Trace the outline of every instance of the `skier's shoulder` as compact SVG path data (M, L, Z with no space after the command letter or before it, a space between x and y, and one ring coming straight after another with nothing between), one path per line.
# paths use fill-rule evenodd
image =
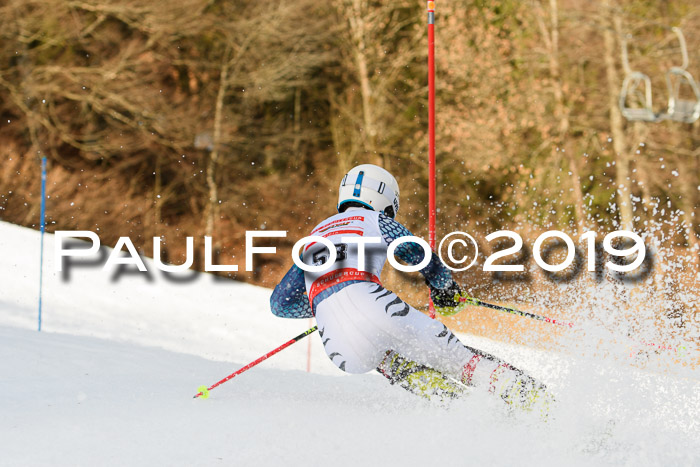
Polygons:
M330 229L353 224L368 223L373 225L377 225L379 213L374 211L362 209L360 210L351 210L335 214L318 223L311 232L311 235L321 235Z
M414 235L405 226L393 218L381 213L377 213L378 217L377 220L380 231L384 237L391 240L405 236L409 236Z

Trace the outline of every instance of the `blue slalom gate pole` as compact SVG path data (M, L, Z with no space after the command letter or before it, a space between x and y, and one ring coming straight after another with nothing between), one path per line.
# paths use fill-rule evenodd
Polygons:
M45 219L46 197L46 157L42 157L41 162L41 201L40 224L40 237L41 241L40 252L39 290L38 311L38 331L41 332L42 316L42 294L43 272L44 235L45 229Z

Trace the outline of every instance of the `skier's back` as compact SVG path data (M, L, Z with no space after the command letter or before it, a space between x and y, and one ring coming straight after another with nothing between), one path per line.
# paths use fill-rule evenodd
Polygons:
M377 369L394 383L426 396L436 394L453 396L460 394L460 386L451 380L487 390L500 396L510 404L527 408L545 392L544 387L520 371L492 356L464 345L444 324L421 313L381 285L380 278L390 244L399 238L413 235L394 218L399 208L399 187L393 175L378 166L366 164L355 167L343 178L339 191L338 213L322 221L309 234L328 239L335 248L335 263L321 271L306 272L294 265L274 291L271 300L272 312L278 316L299 318L315 316L326 353L336 366L347 373L363 373ZM464 309L466 296L436 254L427 259L423 247L414 242L403 242L392 253L409 265L423 265L421 272L430 288L436 311L443 315L452 315ZM303 264L321 269L331 255L324 242L306 244L302 257Z

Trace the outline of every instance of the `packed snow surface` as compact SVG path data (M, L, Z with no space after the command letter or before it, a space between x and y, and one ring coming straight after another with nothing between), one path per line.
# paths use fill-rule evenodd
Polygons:
M444 462L453 465L700 465L700 379L696 371L653 371L640 369L618 359L542 351L462 334L461 340L517 364L548 384L558 399L548 422L530 414L509 414L497 399L475 392L452 404L429 403L392 386L376 374L346 376L325 358L317 333L212 391L209 400L192 399L198 386L213 383L313 325L307 320L281 320L271 315L267 306L270 290L200 274L187 275L177 282L167 278L146 259L149 274L104 272L99 264L70 267L67 276L55 272L52 235L45 236L42 333L36 332L39 265L39 233L0 222L0 465L149 465L376 465L427 466ZM305 370L311 343L310 373Z

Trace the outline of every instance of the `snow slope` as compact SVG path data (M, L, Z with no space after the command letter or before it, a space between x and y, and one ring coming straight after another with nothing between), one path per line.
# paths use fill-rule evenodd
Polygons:
M115 277L115 269L103 270L102 263L96 265L76 264L56 273L54 263L54 236L47 233L44 243L43 314L42 329L51 332L71 333L158 347L217 360L251 360L266 352L311 326L309 320L282 320L269 313L270 290L234 281L218 279L211 275L192 272L178 275L161 273L150 258L143 258L149 273L138 272L134 267ZM37 328L40 233L0 221L0 323L30 329ZM307 349L304 345L289 349L268 364L272 367L305 370ZM314 349L312 365L319 371L334 369L320 349ZM87 263L87 259L77 258L71 261ZM111 253L112 248L104 248L106 254ZM174 278L189 278L176 282Z
M238 378L215 389L208 400L191 399L198 385L214 382L305 329L310 322L276 319L266 308L270 290L199 274L190 282L173 284L155 270L150 282L141 274L119 276L117 281L97 267L72 268L69 281L53 271L53 238L47 234L44 277L44 333L35 332L39 238L35 231L0 222L0 465L321 465L434 465L441 461L459 465L700 465L700 381L695 373L687 377L641 371L611 359L596 360L542 352L465 335L460 338L526 368L551 386L559 401L548 424L526 414L509 416L497 400L476 393L447 407L427 403L388 385L376 374L345 377L324 356L317 335L312 335L312 374L305 373L307 342L296 344Z

